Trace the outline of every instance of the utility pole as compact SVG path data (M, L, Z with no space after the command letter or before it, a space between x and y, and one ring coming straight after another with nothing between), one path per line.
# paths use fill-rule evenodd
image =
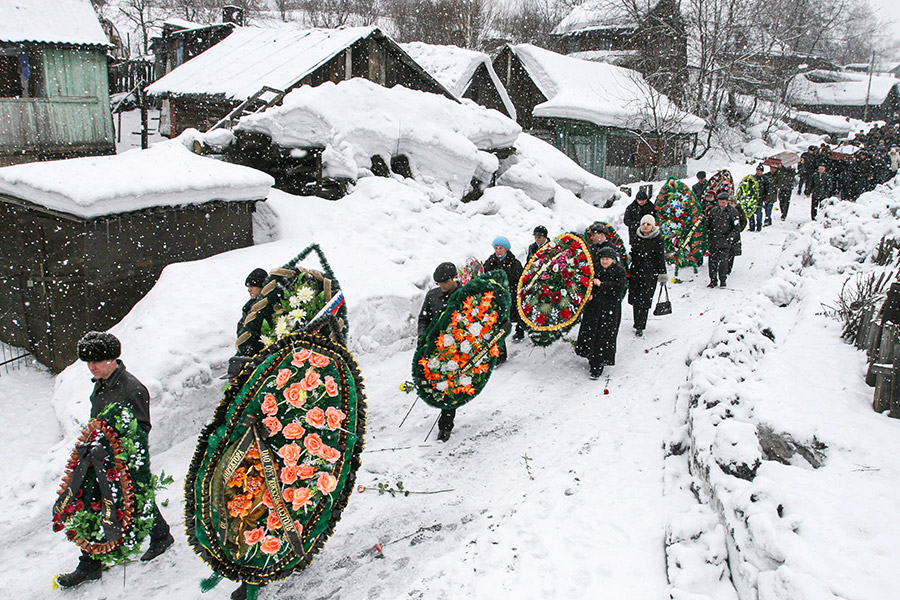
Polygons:
M863 121L868 121L869 103L869 99L873 74L875 57L875 51L873 50L870 62L868 82L866 95L864 109L864 116Z

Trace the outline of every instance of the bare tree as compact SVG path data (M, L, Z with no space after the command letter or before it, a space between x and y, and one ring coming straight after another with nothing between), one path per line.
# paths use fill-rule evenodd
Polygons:
M156 7L153 0L123 0L119 5L119 11L133 26L138 38L137 42L140 46L140 50L142 54L147 54L149 50L150 35L152 27L157 24Z
M364 0L302 0L297 4L304 12L308 25L313 27L334 28L346 25L368 25L373 23L378 16L379 11L376 3Z
M512 43L529 43L549 49L553 46L550 35L555 27L572 7L564 0L525 0L519 6L509 6L498 15L495 24L498 31Z

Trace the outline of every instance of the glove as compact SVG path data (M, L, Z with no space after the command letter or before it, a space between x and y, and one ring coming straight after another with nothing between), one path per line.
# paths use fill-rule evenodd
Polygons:
M666 273L662 273L658 275L658 280L659 284L663 284L667 283L668 279L668 277Z

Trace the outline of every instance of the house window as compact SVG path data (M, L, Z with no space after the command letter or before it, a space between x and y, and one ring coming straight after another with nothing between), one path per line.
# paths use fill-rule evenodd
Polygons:
M41 95L39 82L41 73L40 64L40 54L36 52L26 51L19 48L0 48L0 97L12 98L33 97Z

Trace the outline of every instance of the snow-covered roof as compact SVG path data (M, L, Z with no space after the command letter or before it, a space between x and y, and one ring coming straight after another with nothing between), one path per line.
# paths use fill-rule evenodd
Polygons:
M156 207L199 204L211 201L247 201L265 199L274 181L270 176L257 170L195 155L176 140L154 146L147 150L134 150L113 156L91 157L23 164L0 168L0 193L51 209L88 219Z
M406 155L416 180L440 182L461 196L474 176L482 180L497 168L496 157L485 150L511 147L522 130L517 123L497 111L472 103L460 103L440 95L400 87L386 88L360 77L337 83L328 82L315 87L301 86L286 95L282 105L242 118L234 129L263 133L284 148L324 148L322 156L324 172L331 177L356 178L371 165L371 156L378 155L388 161L395 156Z
M96 45L109 46L110 42L104 32L89 0L0 0L0 42L27 42L74 45Z
M660 0L638 0L626 3L619 0L589 0L572 9L554 29L552 33L556 35L561 35L593 30L610 29L623 29L638 27L638 19L642 18L658 4Z
M149 86L146 91L152 95L172 96L183 95L212 95L234 100L245 100L265 86L283 90L289 88L352 44L380 30L374 27L361 27L330 29L299 29L286 27L272 28L239 27L219 43L181 65Z
M588 51L583 51L573 52L566 55L571 57L594 62L600 62L623 66L629 62L639 57L639 52L636 50L592 50Z
M853 131L859 131L865 123L863 121L844 116L815 113L804 111L791 111L788 118L820 131L830 134L843 136L848 134Z
M608 64L586 61L559 54L528 44L521 44L511 47L534 82L547 100L534 108L533 115L537 117L565 118L586 121L597 125L627 129L650 130L657 129L650 115L650 107L654 109L659 123L666 123L665 129L674 133L695 133L701 131L706 124L701 118L681 110L664 95L654 91L639 72Z
M452 45L434 45L421 42L399 44L415 61L457 97L462 97L468 88L477 69L484 65L502 100L508 114L516 118L515 108L493 67L490 56L482 52L462 48Z
M789 84L787 95L788 102L795 105L822 105L861 106L865 104L868 91L868 105L880 105L886 100L891 90L900 86L900 80L892 77L873 76L870 83L868 74L816 70L796 75Z

